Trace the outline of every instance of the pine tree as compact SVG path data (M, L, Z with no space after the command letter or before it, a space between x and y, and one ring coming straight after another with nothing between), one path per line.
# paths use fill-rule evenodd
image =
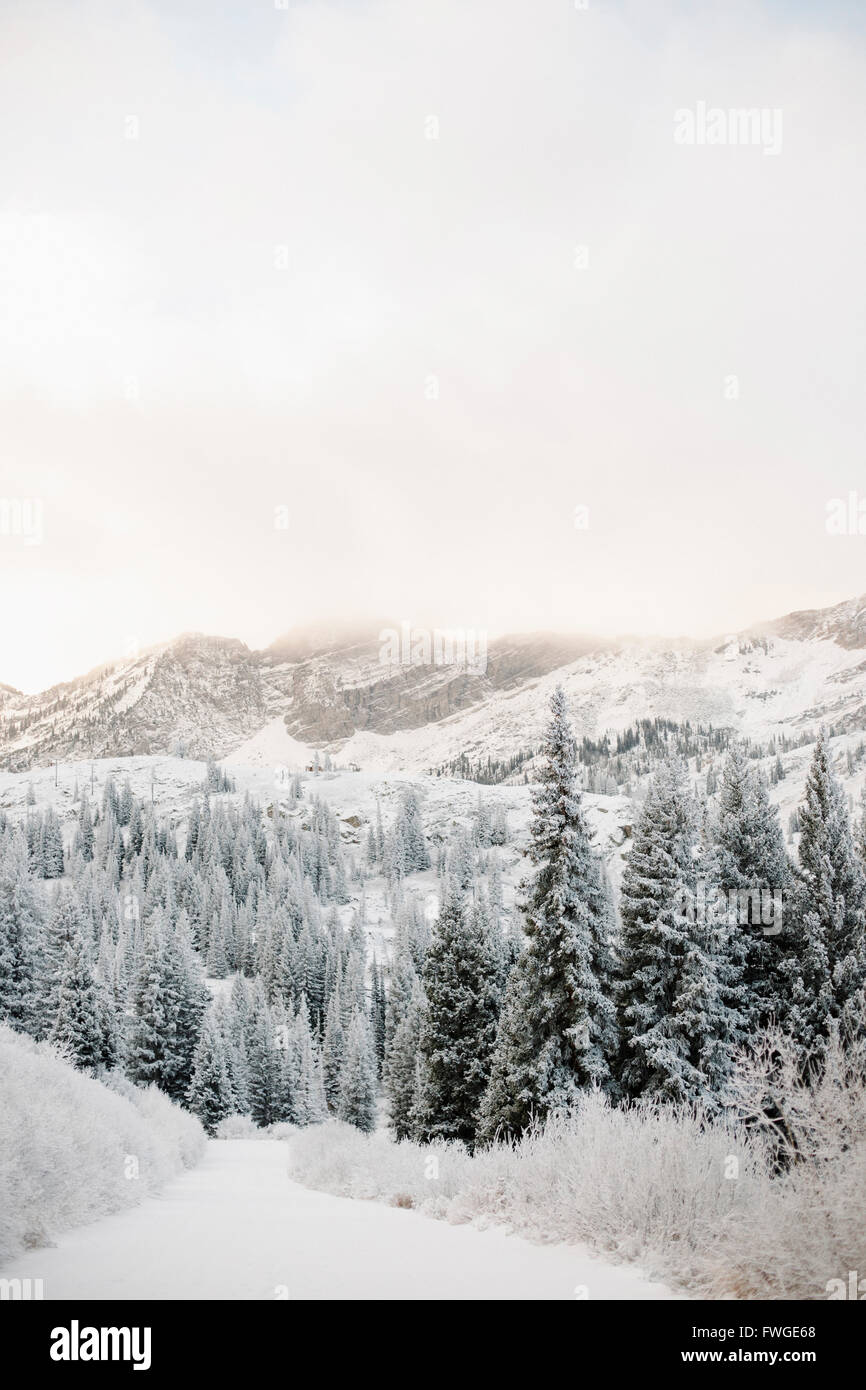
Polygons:
M133 981L130 1000L131 1017L126 1048L126 1071L132 1080L143 1085L154 1083L168 1092L172 1088L176 1070L177 1045L172 982L166 968L161 918L157 918L148 925L138 968Z
M228 1068L224 1042L211 1010L205 1018L200 1037L194 1055L192 1076L187 1095L188 1108L199 1118L208 1135L213 1135L220 1121L235 1111L233 1090Z
M42 980L42 997L39 1004L40 1018L39 1036L47 1036L53 1027L57 1009L61 979L65 965L67 948L84 935L85 923L76 892L71 885L61 884L47 923L45 935Z
M45 812L41 827L39 850L40 872L45 879L62 878L64 870L64 859L62 835L59 819L52 807Z
M104 1022L99 993L80 933L67 947L59 989L57 1009L51 1034L51 1041L61 1046L78 1069L93 1072L103 1061L105 1047Z
M229 961L229 939L233 931L233 919L230 901L227 892L224 896L219 916L211 923L208 939L207 962L207 973L212 978L224 978L230 974Z
M366 1017L358 1010L354 1015L349 1026L346 1041L345 1057L341 1075L338 1109L339 1118L368 1134L375 1129L377 1092L375 1057Z
M529 856L535 871L532 880L524 886L526 946L511 974L493 1061L490 1084L484 1100L478 1137L487 1142L499 1134L525 1131L534 1116L542 1119L554 1109L571 1106L578 1090L593 1085L612 1087L610 1064L616 1048L616 1018L609 997L609 908L576 775L576 745L568 720L566 695L559 686L553 696L539 784L533 788L533 812Z
M388 1048L383 1069L383 1080L389 1108L389 1124L398 1140L414 1137L415 1131L416 1102L419 1097L419 1067L418 1062L421 1028L425 1001L422 987L417 977L413 975L410 995L405 1003Z
M742 1010L747 1034L751 1035L784 1016L786 989L781 967L782 920L775 920L780 906L784 917L785 903L790 897L792 876L778 813L770 803L765 784L751 768L744 748L738 744L730 750L723 768L719 792L712 874L714 882L727 903L731 968L737 976L736 1005Z
M736 1007L734 981L726 977L725 922L719 923L703 882L706 865L701 862L698 808L688 792L685 766L675 761L662 766L652 781L634 836L634 844L623 876L620 902L622 919L618 998L623 1044L620 1075L624 1091L631 1097L647 1094L678 1101L699 1101L714 1107L725 1086L735 1045L744 1023Z
M217 1018L225 1044L226 1060L234 1094L235 1110L240 1114L250 1113L249 1074L247 1057L248 1039L251 1035L254 1021L253 993L251 984L241 976L235 976L227 1001L224 996L217 1003Z
M406 868L408 872L424 871L430 868L430 857L422 822L417 790L409 789L404 793L400 815L401 832L405 855Z
M80 832L80 852L85 861L93 860L94 834L93 821L89 803L86 799L79 815Z
M427 1141L438 1138L459 1140L471 1145L474 1141L480 1103L489 1080L492 1050L495 1045L499 1006L496 970L484 917L476 911L467 913L458 885L451 879L446 885L438 919L435 924L422 975L426 1000L419 1041L421 1084L415 1107L415 1137Z
M385 1055L386 1023L386 996L383 971L382 967L374 960L370 1007L370 1020L378 1073L381 1078Z
M306 1001L302 995L291 1032L289 1062L288 1088L291 1096L294 1124L305 1126L322 1122L327 1116L327 1104L325 1096L322 1065L318 1047L312 1035Z
M277 1036L271 1011L265 1000L262 989L256 999L252 1029L247 1041L248 1088L250 1112L255 1123L261 1127L265 1127L276 1121L281 1108L282 1078Z
M341 1076L345 1055L345 1039L339 981L329 1001L322 1054L324 1085L329 1111L333 1114L338 1113L339 1105Z
M804 1063L822 1056L832 1020L844 1020L849 1027L861 1012L866 968L866 945L864 941L864 918L866 914L866 881L863 867L855 851L844 795L832 768L832 755L826 730L820 731L798 816L801 833L798 849L799 873L792 922L784 937L788 948L784 969L790 984L790 1004L786 1025L801 1047Z
M43 967L40 950L43 926L40 906L33 879L29 869L26 845L23 836L18 836L7 842L0 856L0 1020L19 1030L39 1035L40 1029L39 998L40 990L40 973Z
M173 1021L173 1045L171 1062L165 1069L162 1084L172 1098L180 1103L186 1094L191 1080L195 1053L210 997L205 982L200 962L193 948L191 932L185 912L181 914L174 928L166 923L160 954L160 966L165 984L168 1009Z
M399 883L410 869L407 849L404 838L402 821L399 817L394 823L386 838L383 859L383 872L391 884Z

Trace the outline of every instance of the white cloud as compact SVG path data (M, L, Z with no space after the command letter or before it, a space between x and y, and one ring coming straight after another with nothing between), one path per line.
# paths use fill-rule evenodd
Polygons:
M824 501L857 484L861 468L863 141L860 107L866 67L862 38L741 4L694 15L687 6L576 9L563 1L304 3L224 24L207 5L174 12L105 2L4 8L0 44L10 56L0 106L5 195L0 202L0 380L7 469L27 483L50 464L72 475L89 499L87 528L62 495L45 497L55 528L42 562L89 606L89 545L118 566L116 512L132 517L121 550L130 592L148 592L157 535L159 579L146 621L165 635L194 624L253 635L319 612L364 609L470 626L571 626L709 631L862 588L860 551L823 534ZM750 147L683 147L674 142L674 112L697 103L782 110L785 142L777 158ZM56 631L49 584L31 590L31 631ZM0 679L29 680L26 634L6 650ZM95 605L81 626L113 651L116 622ZM291 503L294 527L274 538L273 506ZM9 574L26 561L0 544L0 569ZM590 506L590 530L574 532L574 505ZM732 375L740 398L724 398Z

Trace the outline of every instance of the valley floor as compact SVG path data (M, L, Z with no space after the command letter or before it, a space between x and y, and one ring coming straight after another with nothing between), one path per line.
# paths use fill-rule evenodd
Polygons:
M2 1276L43 1279L46 1299L505 1299L663 1299L675 1296L663 1286L646 1280L634 1267L609 1265L579 1246L537 1246L496 1228L485 1231L433 1221L415 1212L313 1192L287 1178L287 1143L273 1140L210 1141L204 1161L134 1209L67 1232L53 1248L36 1250L13 1260Z

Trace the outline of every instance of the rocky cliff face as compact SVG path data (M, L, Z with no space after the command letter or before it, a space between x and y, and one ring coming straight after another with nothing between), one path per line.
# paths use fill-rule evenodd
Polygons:
M811 640L830 640L847 649L857 649L866 647L866 594L825 609L798 611L760 627L756 631L800 641Z
M258 661L242 642L188 633L171 644L129 660L101 668L35 696L14 695L0 709L0 758L7 769L20 770L60 758L79 758L177 751L193 757L221 756L262 726L267 714Z
M317 746L345 740L360 731L389 734L437 723L487 700L498 691L516 688L575 660L580 655L603 647L601 643L559 635L539 634L498 639L489 645L483 670L472 670L472 662L436 665L389 660L380 640L352 638L350 644L327 649L282 639L264 654L263 677L272 694L274 706L284 699L287 731L299 741ZM293 663L282 660L288 652L305 657Z

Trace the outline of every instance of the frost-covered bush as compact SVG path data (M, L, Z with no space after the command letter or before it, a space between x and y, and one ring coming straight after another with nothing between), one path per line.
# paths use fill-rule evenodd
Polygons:
M288 1122L278 1122L268 1127L266 1133L266 1137L273 1140L285 1140L294 1136L298 1131L296 1126ZM259 1130L259 1135L263 1132Z
M833 1043L826 1072L819 1083L808 1087L798 1080L794 1051L776 1037L741 1069L738 1080L739 1105L726 1117L712 1119L686 1107L645 1103L615 1109L597 1094L587 1094L575 1116L554 1118L514 1146L498 1145L471 1155L458 1144L397 1143L382 1131L367 1136L336 1121L297 1132L291 1143L290 1171L300 1182L341 1195L386 1201L453 1222L500 1222L532 1240L584 1242L613 1258L640 1261L649 1274L703 1296L722 1298L826 1298L828 1281L866 1268L866 1069L858 1057ZM777 1108L784 1116L784 1139L765 1133L779 1124L766 1119L770 1067Z
M0 1258L5 1259L22 1249L48 1244L63 1230L137 1203L181 1169L195 1164L204 1152L205 1138L200 1122L176 1106L154 1087L139 1089L121 1077L112 1077L107 1085L76 1070L47 1044L40 1044L0 1024Z
M155 1085L143 1087L134 1084L120 1073L110 1073L103 1081L107 1088L132 1103L142 1116L152 1125L162 1141L167 1143L178 1159L172 1170L194 1166L201 1159L206 1143L206 1137L200 1122L187 1111L171 1101L166 1094Z
M214 1137L221 1140L254 1140L258 1141L287 1139L298 1133L297 1126L287 1122L280 1122L264 1127L257 1126L250 1115L235 1114L226 1117L217 1124Z
M394 1141L382 1131L368 1137L334 1122L298 1133L291 1145L291 1171L300 1181L342 1195L385 1200L452 1221L500 1221L535 1240L585 1242L620 1258L648 1260L656 1273L669 1243L678 1243L677 1263L687 1266L710 1242L734 1209L749 1202L762 1178L761 1158L723 1125L703 1126L692 1111L659 1105L612 1109L599 1094L588 1094L575 1117L552 1117L545 1128L529 1134L517 1145L496 1145L471 1155L456 1142L427 1145ZM729 1179L733 1159L740 1178Z
M214 1134L215 1138L225 1140L245 1140L266 1137L266 1132L255 1125L250 1115L235 1114L224 1117L217 1125Z
M440 1141L425 1145L404 1141L396 1143L384 1129L366 1135L353 1126L331 1119L326 1124L311 1126L297 1132L290 1144L289 1174L306 1185L347 1197L382 1200L395 1205L416 1207L431 1215L448 1218L451 1203L470 1183L475 1162L460 1143Z
M751 1206L738 1226L722 1233L720 1259L710 1278L711 1292L721 1297L775 1298L826 1297L831 1280L847 1281L849 1270L866 1271L866 1043L860 1023L859 1033L843 1042L837 1030L831 1033L820 1073L803 1080L794 1043L777 1032L769 1033L741 1063L735 1080L740 1110L754 1128L768 1136L767 1146L777 1173L766 1185L766 1199Z

